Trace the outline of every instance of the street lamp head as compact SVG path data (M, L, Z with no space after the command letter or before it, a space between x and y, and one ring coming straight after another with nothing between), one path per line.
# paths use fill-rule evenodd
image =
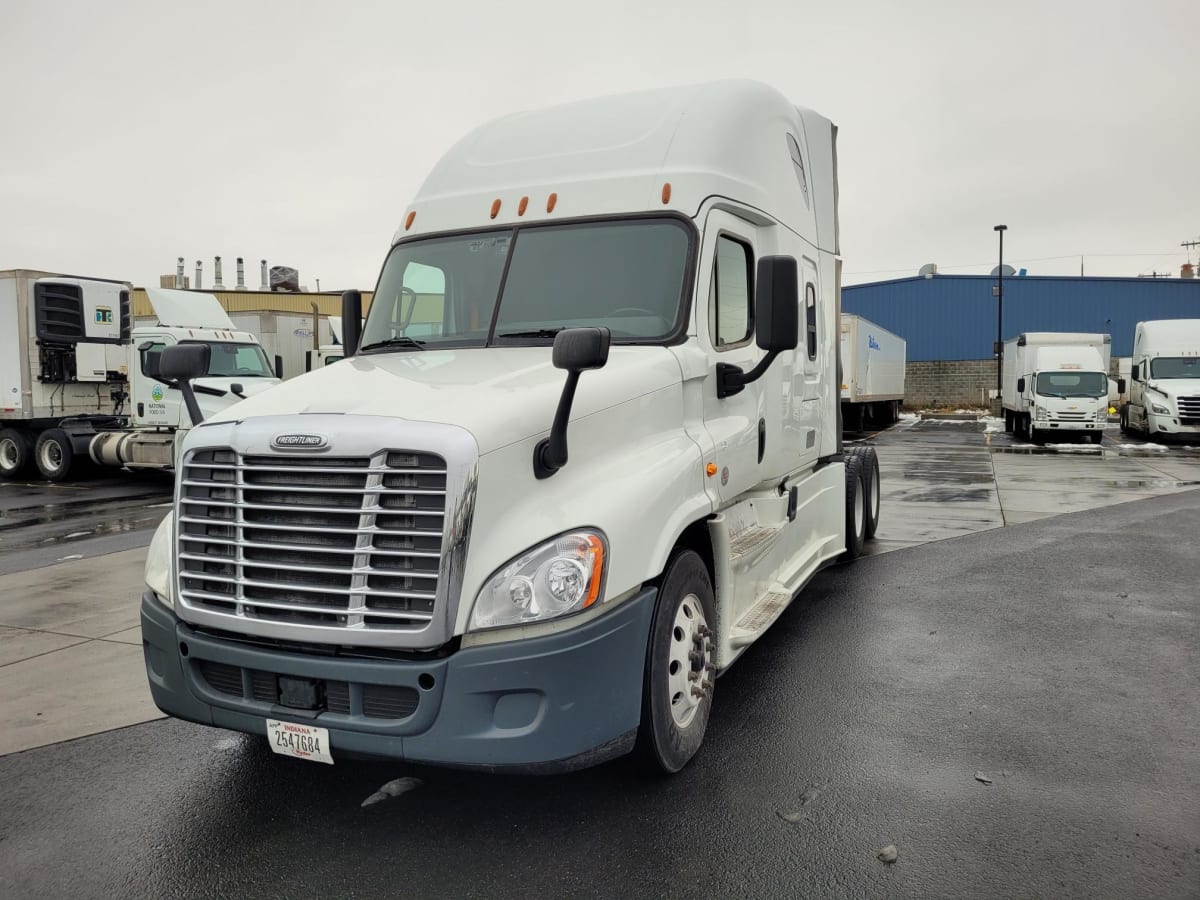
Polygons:
M1007 229L1007 225L997 225L993 227L995 231L1001 232Z

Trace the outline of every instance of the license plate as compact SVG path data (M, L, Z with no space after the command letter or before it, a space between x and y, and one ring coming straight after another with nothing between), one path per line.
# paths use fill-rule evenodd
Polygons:
M295 723L266 719L268 741L272 751L278 754L333 765L334 761L331 755L327 729Z

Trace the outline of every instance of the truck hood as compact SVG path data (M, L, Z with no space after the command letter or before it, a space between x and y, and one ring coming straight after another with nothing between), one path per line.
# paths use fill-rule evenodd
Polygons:
M549 430L567 374L551 365L551 346L406 351L353 357L285 382L265 395L255 396L211 417L214 422L239 420L261 415L312 414L316 413L381 416L461 426L471 432L483 454ZM605 368L582 373L572 409L572 421L682 382L678 363L666 347L613 347Z
M1162 379L1150 381L1147 386L1154 393L1165 394L1172 399L1177 399L1181 397L1191 397L1200 396L1200 379Z
M248 398L255 397L280 384L279 379L259 377L225 377L207 376L193 380L194 387L202 387L226 392L224 396L219 397L204 391L197 391L196 397L201 410L206 420L242 402L237 396L229 392L230 386L237 383L242 384L242 393Z

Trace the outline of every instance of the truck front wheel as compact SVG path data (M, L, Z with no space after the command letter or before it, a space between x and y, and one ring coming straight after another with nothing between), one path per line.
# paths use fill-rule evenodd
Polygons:
M2 428L0 432L0 478L11 479L19 477L27 467L31 456L31 448L29 438L23 431L13 428Z
M74 452L69 437L61 429L53 428L45 431L38 437L35 447L34 456L38 470L47 481L60 482L68 479L74 462Z
M707 567L695 551L685 549L674 552L663 576L651 631L643 688L642 718L638 739L638 751L653 769L674 774L689 762L701 745L710 715L715 678L714 654L715 638L709 623L715 622L713 590Z

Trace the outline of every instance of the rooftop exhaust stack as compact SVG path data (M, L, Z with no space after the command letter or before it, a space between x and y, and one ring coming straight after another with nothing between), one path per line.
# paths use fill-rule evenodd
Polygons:
M195 281L195 290L202 290L202 260L196 260Z
M217 255L214 259L214 282L213 289L218 291L225 290L224 286L222 282L222 274L221 257Z
M184 258L180 256L177 260L177 266L175 280L175 289L184 289L185 276L184 273L185 267Z
M268 272L267 260L263 259L261 262L261 282L260 291L268 292L271 290Z
M238 257L236 261L236 270L237 282L234 290L242 291L246 290L246 286L244 282L244 265L243 258Z

